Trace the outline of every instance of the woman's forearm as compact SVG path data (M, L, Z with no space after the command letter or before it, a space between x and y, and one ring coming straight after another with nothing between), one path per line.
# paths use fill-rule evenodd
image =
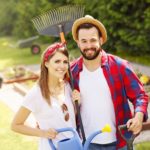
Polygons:
M25 124L25 122L30 114L31 112L30 110L24 107L21 107L16 114L12 122L11 127L12 130L19 133L32 136L42 137L42 134L44 131L38 128L31 127Z
M25 125L25 121L26 121L28 117L31 112L31 111L24 107L21 107L14 118L11 125L11 129L16 132L26 135L40 137L49 138L54 139L56 137L57 133L58 132L54 129L52 128L46 129L48 130L43 130L37 127L38 128L35 128Z
M39 128L35 128L20 124L21 125L12 125L11 128L13 131L26 135L40 137L46 138L55 139L57 134L58 134L56 130L52 128L46 129L48 130L43 130Z
M38 128L35 128L24 125L20 124L22 125L12 125L11 128L13 131L26 135L32 136L43 137L44 133L43 134L44 131Z

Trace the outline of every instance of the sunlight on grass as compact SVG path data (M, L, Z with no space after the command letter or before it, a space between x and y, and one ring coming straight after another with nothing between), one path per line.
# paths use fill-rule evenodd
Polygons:
M136 150L150 150L150 142L141 142L143 143L136 144Z
M41 61L41 54L35 55L32 54L30 48L31 47L23 48L19 48L17 45L17 41L14 39L10 37L0 37L0 70L2 70L7 67L11 67L17 65L22 65L39 64ZM121 51L122 52L118 52L117 55L121 56L121 57L130 61L137 62L139 62L146 65L150 65L150 56L135 57L126 55L126 53ZM73 59L81 55L79 49L70 49L69 54L70 52L71 59ZM44 44L46 45L40 45L41 47L41 52L43 52L48 45L49 44Z
M6 69L4 68L7 67L11 67L16 65L20 65L39 64L40 62L41 54L37 55L33 55L31 52L31 51L30 47L24 48L19 48L17 45L17 41L13 40L15 39L5 37L4 38L0 38L0 70ZM44 50L46 46L42 46L42 51Z
M10 58L7 59L1 60L0 61L0 70L2 70L8 66L12 65L12 63L13 65L15 60Z
M118 52L114 55L117 55L124 59L125 59L132 62L139 63L143 64L144 65L150 66L150 60L149 62L150 58L150 55L137 56L133 56L128 54L124 51L116 51Z
M41 54L35 55L32 54L30 48L31 47L23 48L19 48L17 45L17 40L16 42L13 38L5 37L1 37L0 40L0 70L2 70L6 68L7 67L11 67L17 65L22 65L39 64L41 61ZM76 50L73 50L71 51L72 59L75 55L76 57L79 53L79 49L77 52ZM45 45L40 45L41 47L41 51L42 53L49 44L43 44Z
M0 127L0 150L31 150L37 150L37 139L35 137L31 137L19 134L16 133L10 130L10 126L11 122L12 119L14 114L13 113L7 106L0 101L0 116L1 120Z

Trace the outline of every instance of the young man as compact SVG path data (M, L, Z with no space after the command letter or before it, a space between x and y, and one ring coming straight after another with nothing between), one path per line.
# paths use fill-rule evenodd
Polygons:
M111 133L104 133L96 137L90 147L91 150L103 149L107 150L126 149L126 143L121 137L118 132L118 125L127 124L128 130L133 132L133 134L137 134L141 131L142 127L142 122L147 119L147 113L148 97L145 93L143 87L138 78L131 68L127 61L113 55L107 54L101 47L107 40L107 35L106 30L103 24L99 21L88 15L84 17L76 20L73 25L72 30L73 39L75 40L77 44L80 49L82 56L73 62L71 68L74 80L74 85L76 89L80 91L81 97L81 115L86 138L92 133L97 130L102 128L107 123L111 125L112 131ZM134 114L132 117L128 102L128 100L131 101L134 106Z

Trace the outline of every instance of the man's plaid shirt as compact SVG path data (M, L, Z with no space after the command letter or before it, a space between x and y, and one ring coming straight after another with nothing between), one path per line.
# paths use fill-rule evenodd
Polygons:
M131 101L134 107L134 113L139 112L143 112L144 114L144 120L148 119L147 118L147 113L148 97L145 92L141 83L136 75L132 70L130 66L127 61L113 55L105 53L104 49L101 52L102 57L101 58L101 67L110 89L112 99L114 107L116 120L116 127L117 129L118 125L126 124L126 123L132 116L128 103L128 100ZM72 72L74 85L75 89L79 90L80 91L79 87L79 83L80 77L79 75L82 70L83 59L81 56L80 58L74 61L71 65L71 70ZM117 149L122 147L126 145L126 143L123 139L119 134L118 129L117 130L116 136L117 138Z

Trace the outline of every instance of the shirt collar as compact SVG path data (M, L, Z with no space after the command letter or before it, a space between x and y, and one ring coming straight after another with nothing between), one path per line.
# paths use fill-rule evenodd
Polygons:
M101 52L101 64L102 68L103 66L107 66L108 60L106 52L103 50Z
M79 71L82 71L83 65L83 57L81 55L78 59L77 63Z

